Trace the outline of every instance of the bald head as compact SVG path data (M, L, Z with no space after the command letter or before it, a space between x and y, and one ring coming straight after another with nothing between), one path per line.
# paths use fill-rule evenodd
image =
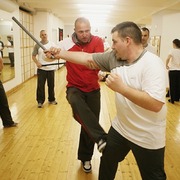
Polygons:
M75 31L77 38L79 42L84 44L89 42L90 41L91 33L91 29L89 20L83 17L78 17L80 18L77 18L74 25L75 25L74 31Z
M40 37L42 42L45 43L49 40L46 39L48 38L47 34L45 30L41 30L40 33Z
M83 17L78 17L80 18L77 18L74 25L76 29L76 27L77 25L82 23L87 24L90 28L90 24L89 20Z

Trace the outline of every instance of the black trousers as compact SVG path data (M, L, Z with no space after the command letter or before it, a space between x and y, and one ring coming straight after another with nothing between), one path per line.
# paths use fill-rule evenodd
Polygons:
M4 51L0 50L1 56L3 59L3 52Z
M173 70L171 71L170 69L169 74L169 80L170 94L171 102L178 101L180 100L180 70Z
M14 123L14 121L12 119L11 113L9 107L7 97L2 83L0 80L0 116L2 120L3 126L8 125L10 125Z
M102 127L101 127L99 123L100 105L100 90L98 90L90 92L83 92L80 90L74 87L69 87L71 88L67 88L67 99L72 108L74 118L77 121L81 124L81 129L79 142L78 155L78 159L82 161L86 161L91 160L93 154L95 141L97 144L101 138L105 139L106 138L106 134Z
M122 136L112 127L111 127L108 133L107 140L107 144L105 149L101 158L99 173L99 180L114 180L118 166L118 163L122 161L129 152L131 150L135 158L137 163L143 180L164 180L166 179L166 175L164 169L164 156L165 148L157 149L156 150L152 149L146 149L139 146L129 141Z
M10 64L12 64L9 66L14 67L14 53L9 53Z
M55 100L54 83L54 79L55 75L54 70L50 71L47 71L39 69L37 71L37 78L38 76L37 82L37 86L36 99L38 103L42 103L43 104L45 100L45 85L47 79L48 91L48 101L52 102L53 101Z

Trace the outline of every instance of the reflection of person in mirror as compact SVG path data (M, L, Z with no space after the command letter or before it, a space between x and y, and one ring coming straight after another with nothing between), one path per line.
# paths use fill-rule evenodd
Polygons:
M12 118L8 103L7 97L2 83L0 79L0 117L1 117L4 128L13 127L17 126L17 123L14 122ZM3 63L1 55L1 52L0 55L0 72L2 71L3 67Z
M8 40L6 47L8 48L8 52L10 61L10 66L13 67L14 67L14 47L13 40L11 36L7 36L7 40Z
M4 44L2 40L1 42L1 36L0 39L0 50L1 56L3 59L3 54Z

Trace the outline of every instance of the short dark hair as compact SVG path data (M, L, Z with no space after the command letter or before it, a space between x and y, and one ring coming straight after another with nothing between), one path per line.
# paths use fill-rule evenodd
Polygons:
M149 29L146 27L142 27L141 30L144 31L148 31L148 35L150 33Z
M43 29L43 30L40 31L40 34L45 31L47 31Z
M115 26L111 31L111 33L113 33L117 31L119 36L124 38L127 37L127 36L132 38L136 44L140 44L141 42L142 35L141 32L140 28L133 22L129 21L125 21L125 22L120 23Z
M173 42L179 49L180 47L180 40L178 39L174 39Z

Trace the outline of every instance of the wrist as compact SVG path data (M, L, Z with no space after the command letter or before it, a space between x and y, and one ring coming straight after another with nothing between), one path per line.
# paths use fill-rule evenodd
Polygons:
M61 59L61 55L60 52L61 54L61 49L59 47L57 51L58 52L57 55L56 59L57 57L57 59Z

